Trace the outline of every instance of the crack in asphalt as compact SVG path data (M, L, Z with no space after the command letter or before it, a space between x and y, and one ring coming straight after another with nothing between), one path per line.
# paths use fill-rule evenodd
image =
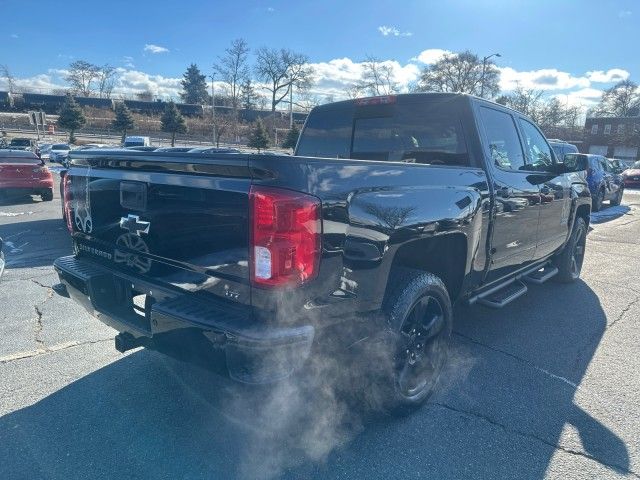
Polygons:
M441 402L429 402L428 405L431 405L464 415L477 418L501 429L506 433L519 435L519 436L537 441L555 449L571 455L580 456L596 462L606 467L622 473L629 474L640 479L640 475L629 468L615 463L611 463L600 459L595 456L583 451L572 449L547 440L532 433L513 428L495 420L489 416L478 412L457 408Z
M610 329L614 327L618 321L620 321L631 308L640 301L640 295L638 295L635 299L628 303L628 304L612 322L606 327L605 331Z
M113 337L94 340L80 341L72 341L47 347L47 345L32 351L20 352L0 357L0 365L10 363L19 360L31 358L45 354L58 352L85 345L94 344L109 341L113 341Z
M41 337L43 328L42 318L43 314L38 305L35 305L34 307L36 314L35 337L35 341L37 345L44 345L44 342Z
M53 286L43 284L35 279L36 278L30 278L32 279L27 279L39 286L44 288L51 289L52 287ZM35 277L38 278L40 277Z
M526 366L544 374L544 375L559 381L571 387L572 389L576 390L580 387L576 383L562 376L553 373L541 367L530 361L511 353L481 342L458 331L454 331L453 334L471 343L493 351L509 357Z

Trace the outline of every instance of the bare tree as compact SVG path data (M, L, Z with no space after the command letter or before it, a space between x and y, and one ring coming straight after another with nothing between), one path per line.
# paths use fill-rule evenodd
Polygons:
M374 96L383 95L389 95L398 92L398 85L394 78L394 73L392 65L381 61L377 58L369 55L363 63L363 71L360 81L354 86L355 88L352 92L358 96L363 93Z
M214 64L214 69L226 84L231 104L235 111L239 108L241 92L241 86L249 76L248 58L248 54L250 50L247 43L243 38L233 40L230 47L226 49L224 55L218 57L218 63Z
M308 59L305 55L293 52L287 49L269 49L262 47L257 52L257 56L256 73L259 79L263 81L267 84L266 89L270 92L271 98L271 110L275 111L276 106L287 97L293 87L304 89L309 87L312 82L313 70L308 64Z
M0 65L0 77L4 79L7 85L7 90L11 93L15 93L15 79L11 73L9 67L5 64Z
M500 73L495 64L489 60L485 62L475 54L469 51L465 51L460 53L447 55L433 64L425 67L422 73L418 88L421 91L450 92L459 92L479 95L483 92L484 97L494 97L499 91L499 83Z
M502 95L496 99L497 102L520 112L531 117L536 122L539 120L541 112L541 104L543 100L544 91L532 89L524 89L521 85L517 85L516 89L510 94L506 95Z
M90 96L93 90L92 83L98 78L99 68L95 65L83 60L79 60L72 62L69 66L69 72L65 80L70 84L73 91L77 94L84 96Z
M640 109L640 87L634 82L630 80L625 80L618 83L612 87L604 91L600 102L594 111L596 116L607 116L622 117L631 116L632 111Z
M116 72L115 67L106 64L98 68L97 76L99 97L110 99L115 83L116 79L115 74Z
M136 99L140 101L153 101L153 93L149 90L144 90L146 91L139 92L135 94Z

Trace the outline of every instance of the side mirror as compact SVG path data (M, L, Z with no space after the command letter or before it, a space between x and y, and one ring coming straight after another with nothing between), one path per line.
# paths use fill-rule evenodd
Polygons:
M571 154L566 154L563 158L563 163L566 171L569 172L574 172L579 170L578 165L578 159L575 155Z

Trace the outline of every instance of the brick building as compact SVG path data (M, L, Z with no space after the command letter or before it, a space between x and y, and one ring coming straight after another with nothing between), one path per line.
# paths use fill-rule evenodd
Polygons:
M623 160L627 163L640 160L640 116L634 116L632 117L590 117L586 119L584 135L585 140L581 150L585 153L590 153L603 155L611 158L615 158Z

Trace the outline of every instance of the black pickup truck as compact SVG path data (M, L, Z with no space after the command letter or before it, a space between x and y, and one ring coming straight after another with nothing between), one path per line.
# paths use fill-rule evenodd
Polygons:
M527 292L527 284L540 284L551 278L567 283L579 278L592 204L584 173L556 158L545 137L530 119L501 105L463 94L408 94L344 101L316 107L308 117L294 155L160 153L110 150L72 152L70 169L64 180L64 203L76 254L55 260L55 267L67 292L102 321L118 330L115 347L121 352L142 346L197 361L218 358L230 378L249 383L273 382L301 370L324 342L347 349L383 337L392 344L388 379L389 404L410 406L422 403L433 390L445 361L455 301L500 308Z

